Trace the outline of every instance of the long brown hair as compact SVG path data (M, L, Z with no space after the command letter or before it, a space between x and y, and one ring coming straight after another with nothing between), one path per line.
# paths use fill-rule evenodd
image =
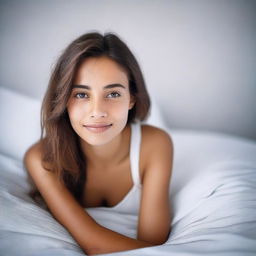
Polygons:
M140 68L133 54L122 40L116 34L110 33L102 35L96 32L92 32L83 35L72 42L63 52L57 61L51 75L47 90L42 103L41 112L41 135L40 142L42 146L42 160L44 168L49 171L54 171L58 177L65 185L81 205L82 203L82 193L86 178L86 160L80 147L78 135L76 134L71 125L66 108L67 102L71 94L73 79L80 64L87 58L105 56L113 60L120 65L126 70L128 76L130 93L134 96L136 102L133 108L129 111L127 124L138 120L143 121L147 117L150 106L150 100L145 85L144 79ZM43 202L40 192L36 189L29 193L37 202Z

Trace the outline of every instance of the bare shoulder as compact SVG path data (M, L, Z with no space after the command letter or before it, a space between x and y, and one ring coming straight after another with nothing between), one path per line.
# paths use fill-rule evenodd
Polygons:
M172 154L173 150L173 142L170 134L164 130L154 126L150 125L143 124L142 127L142 139L144 146L146 152L149 153L151 152L152 154L152 149L162 150L166 150L170 153Z
M41 167L42 165L42 147L40 141L39 141L37 142L31 146L30 147L26 152L24 156L24 157L23 161L26 168L29 173L34 170L39 170L31 167Z
M172 139L169 133L159 128L150 125L146 125L142 124L142 134L141 157L142 179L144 183L144 178L149 175L158 170L159 175L162 171L166 177L170 175L172 171L173 158L174 152L174 148Z
M37 142L30 146L27 150L24 156L24 159L26 159L26 158L31 156L32 155L41 153L41 143L42 142L38 141Z

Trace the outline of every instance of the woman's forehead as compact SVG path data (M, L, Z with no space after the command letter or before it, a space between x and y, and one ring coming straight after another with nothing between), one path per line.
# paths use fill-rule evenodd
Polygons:
M128 86L129 82L128 76L125 70L117 63L109 58L104 56L105 57L91 57L84 60L79 67L74 78L74 84L82 84L92 86L95 84L102 84L102 86L117 83L122 84Z

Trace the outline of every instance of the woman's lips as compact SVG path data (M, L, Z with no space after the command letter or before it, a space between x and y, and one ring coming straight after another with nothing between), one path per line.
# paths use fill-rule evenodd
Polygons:
M90 124L88 125L83 125L86 129L92 132L97 133L103 132L109 129L112 125L113 124Z

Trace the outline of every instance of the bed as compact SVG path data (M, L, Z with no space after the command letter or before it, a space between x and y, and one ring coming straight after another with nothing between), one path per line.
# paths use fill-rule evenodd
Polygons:
M172 231L167 242L163 245L103 255L148 255L155 256L170 255L181 256L206 255L233 256L237 255L247 256L256 255L256 141L220 133L189 130L171 129L166 126L154 100L152 110L148 123L164 129L169 132L172 137L175 149L172 182L169 190L173 214ZM28 196L28 192L33 184L23 167L22 158L26 149L39 138L40 132L39 118L40 106L40 100L34 99L20 93L0 87L0 116L1 120L0 161L0 255L7 256L32 256L85 255L70 235L46 210L39 206ZM101 209L91 209L89 212L97 222L123 234L133 237L136 233L136 216L121 214L105 210L104 219L100 213ZM115 222L111 221L114 216Z

